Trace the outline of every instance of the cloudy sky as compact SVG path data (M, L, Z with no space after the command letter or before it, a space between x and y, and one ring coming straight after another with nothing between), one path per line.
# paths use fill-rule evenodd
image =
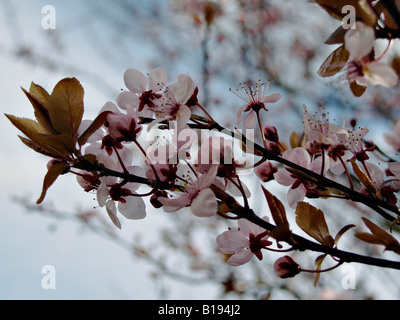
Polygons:
M76 222L59 221L29 212L14 200L15 196L28 198L32 203L39 197L48 159L27 149L17 138L18 132L3 115L0 119L0 131L3 146L0 158L1 187L0 198L2 205L0 211L0 299L156 299L157 283L149 278L149 266L134 259L124 248L91 232L83 232ZM93 116L105 102L115 97L123 86L122 76L125 68L137 66L142 58L143 50L135 50L134 58L121 61L112 71L87 48L87 38L82 36L81 30L101 32L101 23L94 22L91 10L80 1L51 1L56 13L55 30L44 30L41 22L48 22L46 14L41 12L47 1L13 1L5 0L0 2L0 82L1 112L32 118L32 109L20 87L29 88L31 80L51 91L56 82L66 76L77 76L85 88L86 111ZM63 176L50 190L45 202L66 213L75 213L77 208L91 208L97 205L92 195L84 194L73 177ZM129 240L136 233L154 227L156 216L129 224L124 221L121 235ZM203 286L194 292L183 287L176 291L172 290L172 298L197 298L207 292L214 295L215 291L212 287ZM42 280L46 275L41 270L47 265L53 266L55 271L56 288L47 290L42 287ZM34 52L50 60L57 60L61 54L64 67L53 71L43 67L42 57L35 57L36 61L31 60L29 55ZM92 85L92 80L99 75L103 75L105 81L99 86ZM57 37L62 34L63 48L57 47ZM105 90L110 83L116 89ZM16 55L26 55L21 59L15 59Z

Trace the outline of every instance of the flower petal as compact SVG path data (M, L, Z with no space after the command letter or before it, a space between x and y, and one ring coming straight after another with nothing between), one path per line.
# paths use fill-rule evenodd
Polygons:
M229 258L227 262L228 263L233 266L237 266L242 265L248 262L252 259L253 255L253 254L249 248L247 247L243 249L238 251Z
M285 186L289 186L292 185L295 180L287 170L281 169L281 170L275 173L274 175L274 179L280 184Z
M115 202L111 200L108 200L106 204L106 210L110 218L114 225L121 229L121 224L117 216L117 212L115 204Z
M129 69L125 71L124 77L124 81L126 86L131 92L136 93L141 93L145 91L146 91L147 84L147 80L144 74L141 72L135 69Z
M181 197L175 198L159 198L159 202L163 205L163 208L165 212L173 212L183 208L191 204L191 198L189 194L185 193L180 196Z
M232 254L249 246L249 240L242 231L234 230L228 230L217 236L216 240L219 248L221 251L227 254Z
M276 93L274 94L270 94L272 95L262 97L260 100L262 103L274 103L280 100L282 96L280 93Z
M246 219L239 219L238 224L241 232L245 234L245 235L249 235L252 234L256 236L261 233L267 230L251 222ZM264 216L262 219L267 222L269 222L269 220L267 216Z
M186 125L188 121L189 121L191 116L191 112L190 108L185 105L181 105L177 114L177 130L179 131L183 129Z
M212 190L208 188L201 191L198 194L193 200L191 205L191 209L194 215L198 216L199 217L208 217L212 216L216 214L218 209L218 205L215 194Z
M128 219L135 220L142 219L146 217L146 207L144 202L142 198L140 197L130 196L132 197L126 197L126 203L119 202L118 206L118 210L124 217Z
M148 79L148 89L156 92L161 90L166 84L167 80L167 73L165 69L163 68L157 68L152 70L149 74Z
M382 63L374 62L369 64L367 68L363 68L364 76L356 79L356 82L360 85L367 86L376 85L380 85L384 86L388 88L392 87L396 85L398 81L398 77L395 71L389 66Z
M303 200L306 194L306 190L303 184L300 184L297 188L293 189L291 187L288 191L287 196L288 205L292 208L295 208L298 202Z
M219 165L218 164L214 164L212 165L211 165L206 174L205 174L198 179L198 186L200 190L203 189L208 188L214 181L215 180Z
M254 110L250 110L250 112L244 117L243 122L243 128L248 129L254 129L254 128L256 121L256 114Z
M126 107L131 107L135 108L138 106L139 102L139 97L134 93L130 91L126 91L128 92L123 92L118 96L117 101L117 105L122 109L126 110L128 108Z
M285 151L282 156L286 159L295 163L303 167L308 168L311 162L311 158L309 154L305 149L300 147L296 147L296 148L289 150Z
M98 188L97 191L97 200L101 208L105 206L109 195L109 191L107 187L106 183L102 182Z
M350 29L346 32L345 37L345 47L347 51L349 51L351 57L355 60L360 60L371 52L375 38L374 30L370 27L365 26L362 22L356 22L356 29Z
M237 119L237 123L240 123L242 120L242 113L245 109L247 106L248 105L243 105L237 109L236 115Z

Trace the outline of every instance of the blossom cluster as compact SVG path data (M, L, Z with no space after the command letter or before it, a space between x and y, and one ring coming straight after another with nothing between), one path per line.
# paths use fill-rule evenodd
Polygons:
M345 225L335 237L331 236L322 211L307 203L305 199L339 198L363 203L392 222L392 226L397 224L397 194L400 190L400 163L392 161L380 166L371 161L371 155L378 150L375 144L365 139L369 131L366 127L342 126L329 122L328 113L312 116L303 105L303 134L292 133L289 145L280 139L277 127L263 124L260 113L265 112L283 97L280 93L267 94L270 83L259 80L254 83L244 82L240 84L241 88L233 91L245 103L236 110L236 121L249 131L243 133L226 129L219 125L198 101L199 90L190 75L180 74L174 81L169 80L165 68L155 68L146 75L135 69L128 69L123 76L126 88L114 102L107 102L94 120L83 120L83 89L76 78L60 80L51 94L33 82L29 91L24 90L35 110L36 121L7 115L11 122L28 137L19 137L28 147L51 158L38 203L42 202L48 189L59 176L68 173L76 175L77 181L86 192L95 192L99 206L104 207L114 225L121 229L120 214L128 219L142 219L146 217L148 203L169 213L188 208L195 217L206 218L218 215L225 219L238 219L238 230L231 227L216 237L216 242L221 252L228 255L227 262L235 266L247 263L255 256L262 261L264 250L283 252L306 249L307 241L292 233L287 217L285 205L266 188L271 180L288 188L286 202L296 215L296 223L304 232L318 242L324 255L316 260L317 272L321 272L322 259L337 248L337 242L353 225ZM345 33L344 45L349 54L347 79L362 86L378 85L394 86L398 79L391 68L369 57L375 35L371 28L358 21L356 28ZM273 222L266 215L260 219L249 206L251 192L241 175L250 168L260 180ZM400 244L387 232L366 219L365 223L372 234L359 233L355 235L363 241L384 246L386 250L400 253ZM278 259L274 265L277 274L283 278L310 271L302 268L288 255ZM386 135L386 141L400 151L399 124L393 135ZM198 130L214 131L219 132L199 141ZM341 260L342 251L335 251L338 265L350 259ZM256 143L254 128L261 136L262 145ZM335 177L346 176L346 183L335 182ZM238 148L252 160L238 156ZM138 154L143 158L138 164ZM155 138L149 145L149 137Z

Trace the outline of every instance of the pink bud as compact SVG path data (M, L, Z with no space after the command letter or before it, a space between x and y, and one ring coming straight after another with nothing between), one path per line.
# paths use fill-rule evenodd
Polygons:
M283 279L296 276L297 274L301 272L301 268L300 267L292 258L288 256L284 256L275 261L274 266L275 271L278 276Z
M263 132L266 139L273 142L278 142L279 140L279 138L276 127L272 126L264 126L263 128Z
M264 162L255 168L255 172L258 177L259 178L264 182L266 182L273 179L273 175L278 171L278 168L268 161L266 161Z

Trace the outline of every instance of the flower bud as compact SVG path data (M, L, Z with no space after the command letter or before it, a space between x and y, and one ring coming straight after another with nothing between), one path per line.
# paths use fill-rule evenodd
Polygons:
M264 183L273 179L273 175L278 171L278 168L268 161L266 161L264 162L255 168L255 172L259 179L260 178Z
M266 149L277 155L281 155L281 153L282 153L278 143L270 141L269 140L266 144Z
M296 276L297 274L301 272L301 268L300 267L292 258L288 256L284 256L275 261L274 265L274 269L276 273L279 277L283 279Z
M159 200L159 198L162 198L167 197L167 192L166 192L162 190L157 190L150 198L150 202L153 206L155 208L161 208L163 206L162 204Z
M264 136L268 141L277 142L279 141L279 138L276 127L272 126L264 126L263 128L263 132Z

